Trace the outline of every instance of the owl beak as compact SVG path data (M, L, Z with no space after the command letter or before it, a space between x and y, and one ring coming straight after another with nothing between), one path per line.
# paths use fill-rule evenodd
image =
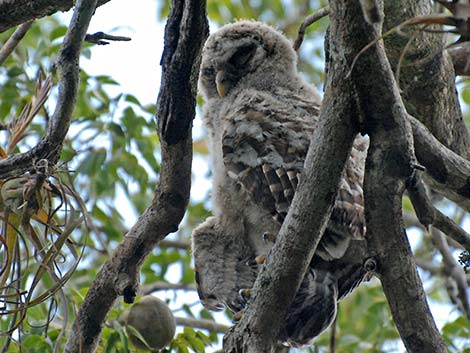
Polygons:
M231 87L230 81L228 79L225 70L221 70L217 72L216 77L216 85L217 91L220 97L224 97L228 92Z

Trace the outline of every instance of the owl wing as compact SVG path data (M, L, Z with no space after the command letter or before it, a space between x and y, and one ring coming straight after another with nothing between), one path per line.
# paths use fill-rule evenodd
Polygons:
M310 137L316 123L314 117L318 115L318 107L311 102L307 102L298 98L298 106L282 98L276 100L269 94L262 92L248 90L247 92L238 97L228 115L224 117L224 129L222 142L224 163L230 177L240 183L253 200L267 209L281 225L286 215L299 181L303 165L310 141ZM308 117L306 108L310 110L313 114Z
M223 138L222 142L224 162L229 176L241 184L244 190L252 197L254 201L266 209L281 225L286 215L298 185L312 134L317 122L319 111L318 103L293 94L276 96L262 92L249 90L240 95L231 106L223 120ZM340 258L346 250L351 237L363 237L365 229L364 224L362 192L363 158L366 147L362 138L359 138L348 161L341 182L327 231L320 244L317 253L325 259Z

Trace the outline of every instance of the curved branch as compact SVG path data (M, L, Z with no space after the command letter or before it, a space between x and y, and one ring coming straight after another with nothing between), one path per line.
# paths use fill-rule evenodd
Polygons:
M48 124L46 133L42 140L33 148L27 152L13 155L0 161L0 178L2 179L13 174L20 174L32 167L35 161L42 159L47 159L52 165L56 163L60 155L63 143L69 128L77 96L79 80L79 59L81 47L87 31L90 20L94 12L96 4L96 0L83 0L78 1L68 30L65 36L56 64L59 77L58 86L58 96L55 110Z
M436 208L432 203L428 196L424 185L419 175L415 173L409 182L407 187L411 201L420 222L427 230L431 225L440 230L467 250L470 251L470 235L462 229L459 225Z
M0 64L1 66L8 57L14 50L18 45L21 40L29 30L33 22L34 21L28 21L19 26L3 46L0 51Z
M3 32L13 27L32 20L53 14L59 11L67 11L72 8L75 2L72 0L63 0L59 1L55 0L17 0L13 1L5 0L0 0L0 32ZM98 0L96 6L100 6L111 0Z
M455 202L461 207L470 212L470 161L463 158L440 143L424 125L412 116L407 116L412 126L416 157L421 165L426 166L426 172L423 176L427 184L435 191Z
M157 104L158 132L160 136L162 160L160 177L155 196L150 206L129 231L111 258L103 267L98 274L85 298L76 318L65 349L66 353L92 353L97 347L104 322L117 297L123 295L125 302L132 302L136 294L139 282L139 273L142 262L154 247L168 234L177 230L188 204L191 178L192 144L191 129L192 121L195 115L196 91L196 79L198 75L201 48L208 34L205 0L173 0L165 31L165 43L162 64L163 71L160 91Z
M470 76L470 48L466 47L453 48L448 51L452 61L456 75L466 76Z
M438 229L432 229L431 233L433 238L433 242L438 249L442 256L443 268L443 273L448 277L447 281L453 281L455 284L456 293L450 293L451 299L462 313L466 315L467 318L470 318L470 304L467 292L468 287L465 272L455 259L443 234Z
M319 9L318 11L306 17L300 26L298 30L297 38L296 39L293 45L294 51L298 52L303 42L305 34L306 31L309 26L318 21L329 14L329 8L327 5L327 7Z

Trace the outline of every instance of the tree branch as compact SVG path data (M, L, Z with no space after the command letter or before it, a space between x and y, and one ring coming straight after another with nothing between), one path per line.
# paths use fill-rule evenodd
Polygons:
M308 27L317 21L321 19L329 14L329 8L328 6L326 7L321 9L305 18L298 30L298 34L296 39L293 45L294 51L298 52L301 46L304 39L305 33Z
M397 328L408 352L447 352L446 348L440 336L427 303L422 284L417 272L413 256L403 228L402 211L402 197L406 181L413 173L414 158L412 136L404 106L381 40L373 46L359 58L351 76L356 89L359 105L365 117L366 130L370 137L370 145L367 159L364 187L365 205L369 250L377 262L377 270ZM365 22L358 2L344 0L330 1L331 10L330 17L332 31L339 26L346 33L336 35L336 45L345 53L347 61L352 62L354 55L381 34L378 30Z
M467 45L462 47L449 49L448 52L452 60L456 76L457 75L470 76L470 49Z
M162 161L161 170L156 193L151 205L130 230L111 258L101 269L86 296L76 318L65 349L66 353L91 353L96 349L105 319L118 296L123 295L126 302L132 302L137 291L140 267L144 259L160 240L170 233L176 231L185 211L189 198L191 175L192 145L191 131L192 121L195 115L196 87L202 46L208 34L205 0L173 0L165 32L165 43L162 61L162 80L157 105L158 132L160 136Z
M204 329L214 332L219 333L225 333L230 327L226 325L219 324L211 320L203 319L198 319L179 317L175 317L176 324L182 326Z
M427 195L425 187L421 180L420 176L415 173L409 182L407 187L411 201L419 220L423 226L427 229L432 225L454 240L468 251L470 251L470 235L464 231L461 227L450 218L445 215L435 207L433 205L431 201Z
M454 281L456 286L456 293L450 293L451 299L456 305L460 311L470 319L470 305L467 293L467 282L465 272L455 259L451 251L443 234L438 229L432 229L431 233L433 238L433 242L438 249L442 256L444 274L448 277L448 280Z
M437 140L423 124L411 116L407 116L412 126L416 157L421 165L426 166L426 172L423 176L427 184L435 191L455 202L461 207L470 212L470 162L452 151Z
M462 116L455 84L455 75L450 57L445 49L445 36L439 33L411 32L404 32L392 34L384 39L386 47L387 54L394 71L400 58L405 53L406 60L402 63L399 86L408 112L422 122L442 144L465 158L470 158L470 136ZM401 0L399 1L384 1L385 15L384 29L389 29L410 18L430 14L432 10L429 0ZM414 36L413 42L408 45L409 40ZM402 52L407 46L406 53Z
M161 248L173 248L181 250L189 250L191 247L190 243L186 241L170 240L165 239L165 240L160 241L158 245Z
M42 17L51 15L59 11L67 11L72 8L75 2L72 0L63 0L59 1L55 0L0 0L0 32L3 32L11 28L26 22ZM111 0L97 0L97 6L101 6Z
M77 95L79 80L79 58L82 45L88 26L96 5L96 0L83 0L78 1L68 30L66 34L56 63L56 67L59 75L57 104L54 112L48 123L46 134L38 144L28 152L13 155L0 161L0 180L12 174L20 174L34 165L35 161L42 159L47 159L51 165L55 164L59 158L63 143L69 128Z
M139 293L142 295L147 295L157 291L164 290L176 290L195 291L196 289L195 285L193 284L171 283L160 281L147 285L139 287Z
M3 46L0 51L0 64L1 66L4 62L17 46L26 33L27 33L33 22L34 21L28 21L19 26Z

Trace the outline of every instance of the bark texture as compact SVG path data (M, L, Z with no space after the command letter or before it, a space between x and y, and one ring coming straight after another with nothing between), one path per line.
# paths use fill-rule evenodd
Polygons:
M151 205L126 235L123 241L109 260L100 271L85 298L76 318L65 349L66 353L93 353L97 347L106 316L117 298L122 295L127 303L132 302L138 289L140 267L147 254L168 234L177 230L186 209L189 199L191 172L192 148L191 128L195 112L196 81L199 68L200 52L208 33L205 1L173 0L165 32L165 45L162 61L163 75L157 105L158 132L160 136L162 157L161 172L156 193Z
M438 192L450 199L469 212L470 212L470 162L440 143L426 127L416 119L409 117L413 130L416 156L420 164L425 165L427 173L423 175L425 180L433 190Z
M59 11L67 11L73 7L75 1L71 0L63 0L59 1L55 0L0 0L0 32L3 32L22 23L53 14ZM111 0L98 0L97 6L101 6Z
M470 137L462 116L455 84L455 75L453 65L449 55L445 49L445 36L439 33L431 33L419 32L417 26L405 30L406 35L394 34L385 39L387 54L395 72L399 58L404 54L405 59L400 69L400 87L407 111L423 123L442 144L464 157L468 159L470 151ZM385 30L389 29L412 17L431 14L433 10L432 2L428 0L403 0L399 1L384 1L385 21Z
M402 196L406 183L415 172L412 167L415 161L411 128L407 119L407 114L381 41L368 50L366 54L359 59L352 73L352 78L358 97L358 101L365 118L365 128L370 137L370 144L366 166L364 189L369 251L377 263L377 273L380 279L397 328L408 352L447 352L446 348L432 317L404 229L402 215ZM353 53L358 51L381 34L379 30L367 24L362 17L359 4L350 0L331 1L332 37L336 39L337 46ZM354 31L344 31L341 26L354 29ZM374 80L365 79L366 74Z

